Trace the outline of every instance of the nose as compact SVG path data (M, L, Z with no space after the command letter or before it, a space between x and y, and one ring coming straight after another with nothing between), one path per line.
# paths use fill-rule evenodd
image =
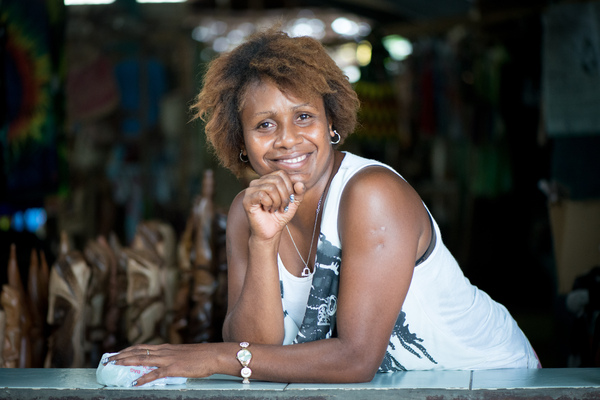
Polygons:
M298 144L302 142L302 136L300 130L293 125L291 126L280 126L275 142L275 146L280 147L287 148L291 148Z

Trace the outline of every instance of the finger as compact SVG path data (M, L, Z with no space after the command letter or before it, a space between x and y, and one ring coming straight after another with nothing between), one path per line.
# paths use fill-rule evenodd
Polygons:
M129 347L124 349L119 352L114 354L109 357L105 358L104 358L100 361L105 365L109 363L115 364L116 360L126 357L131 354L134 350L134 348L133 347Z
M269 195L272 202L266 206L270 206L270 210L275 211L285 208L290 203L290 195L294 193L293 184L288 174L282 171L276 171L273 173L262 177L252 182L250 186L257 190L265 190Z
M284 210L286 212L291 211L293 215L303 200L305 191L306 191L305 186L302 182L296 182L293 186L293 192L290 196L290 201Z
M163 377L163 372L164 368L158 368L156 369L151 371L143 375L136 380L137 381L132 382L132 386L134 387L138 387L143 385L147 383Z
M284 209L290 203L290 194L293 192L288 192L285 188L280 185L266 184L254 187L248 191L246 200L249 206L259 206L266 211L273 212Z
M150 350L149 348L145 347L136 346L135 348L129 348L115 355L110 357L107 361L115 365L149 365L153 364L151 360L157 360L156 356L158 351L157 349Z
M300 203L303 199L304 195L306 191L306 187L303 182L298 182L294 183L293 188L295 196L295 200L299 201Z
M265 185L247 192L247 196L243 199L247 206L246 208L250 210L256 207L267 212L271 212L276 206L275 196L277 192L274 188Z

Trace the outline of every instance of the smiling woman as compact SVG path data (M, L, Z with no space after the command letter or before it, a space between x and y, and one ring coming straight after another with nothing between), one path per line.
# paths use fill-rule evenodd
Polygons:
M439 227L413 188L398 173L382 163L337 150L337 146L355 129L358 100L349 82L318 41L308 38L291 38L273 28L255 35L231 52L214 60L207 72L203 88L194 107L197 117L206 120L206 136L223 164L239 175L249 167L259 176L232 201L227 221L228 309L223 328L224 343L133 346L107 359L117 365L137 365L157 367L136 381L137 386L165 377L202 377L217 373L242 376L245 384L249 378L285 382L358 382L371 380L377 372L436 369L538 368L540 364L530 344L506 309L468 281L442 241Z
M331 122L341 136L341 141L354 130L359 103L358 98L347 78L316 40L306 37L290 38L283 32L274 31L269 34L256 34L253 40L214 60L205 77L203 90L199 94L193 107L197 117L207 120L206 133L209 141L225 166L240 176L248 165L240 161L239 152L243 144L243 132L239 115L247 100L246 92L263 80L268 80L282 92L287 94L292 93L299 98L307 99L317 96L323 104L326 113Z

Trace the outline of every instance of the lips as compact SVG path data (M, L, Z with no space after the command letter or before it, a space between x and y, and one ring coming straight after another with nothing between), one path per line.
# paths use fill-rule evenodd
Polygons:
M294 164L299 163L303 161L308 158L308 155L306 154L293 158L289 159L280 159L279 161L280 163L289 164Z

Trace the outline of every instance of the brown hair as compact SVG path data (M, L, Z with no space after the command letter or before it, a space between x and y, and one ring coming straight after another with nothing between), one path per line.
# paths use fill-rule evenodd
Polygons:
M254 34L247 41L228 53L223 54L211 62L205 75L203 88L197 96L193 105L194 117L206 122L205 130L208 141L223 165L239 177L249 165L239 160L239 154L244 142L240 115L245 93L250 84L268 79L277 85L280 90L290 92L301 98L309 98L315 95L322 96L327 116L341 137L340 144L354 130L359 102L358 98L347 78L318 41L309 37L291 37L275 28Z

